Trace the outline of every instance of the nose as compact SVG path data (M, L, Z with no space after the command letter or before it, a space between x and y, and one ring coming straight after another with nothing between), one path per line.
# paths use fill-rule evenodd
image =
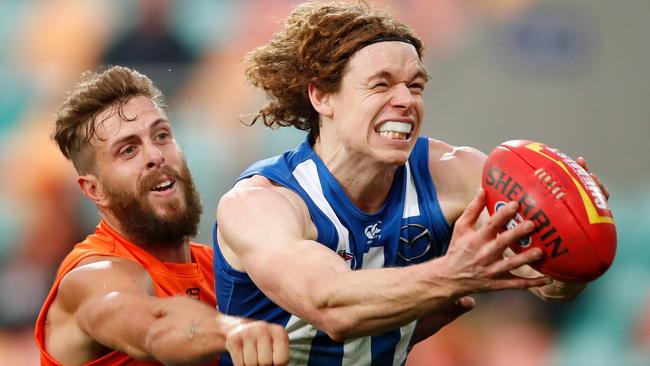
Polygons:
M409 88L403 83L399 83L393 87L393 94L391 100L391 106L407 110L411 108L415 103L415 99Z
M150 169L155 168L159 168L164 164L165 160L164 155L162 151L159 147L154 144L147 144L146 149L147 168Z

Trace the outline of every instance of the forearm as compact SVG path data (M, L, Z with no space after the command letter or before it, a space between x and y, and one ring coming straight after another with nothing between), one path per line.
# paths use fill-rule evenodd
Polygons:
M225 339L228 332L240 323L237 319L223 316L213 308L196 300L183 296L160 299L142 294L113 292L88 301L77 312L78 323L82 329L98 342L109 348L124 352L137 359L144 360L155 359L165 364L194 364L212 359L225 350Z
M327 333L335 340L340 340L376 334L399 327L421 317L425 314L444 308L455 301L458 297L456 287L436 272L436 260L424 264L403 268L390 268L353 271L327 276L327 280L319 280L308 285L313 290L304 292L311 294L307 298L311 303L306 305L302 302L288 297L280 300L291 304L286 308ZM287 294L296 292L279 291Z
M238 319L220 315L208 317L202 316L190 317L186 319L162 318L154 322L149 329L144 340L146 350L157 360L166 365L186 365L211 362L215 360L219 353L226 351L226 334L240 323Z

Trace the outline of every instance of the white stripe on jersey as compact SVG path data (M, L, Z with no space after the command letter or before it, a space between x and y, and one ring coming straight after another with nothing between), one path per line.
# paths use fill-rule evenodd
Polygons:
M395 351L394 357L393 366L401 366L406 359L408 350L409 343L416 326L417 320L405 325L400 328L400 340L396 346Z
M306 160L296 166L292 173L301 187L309 196L320 210L324 213L334 226L338 236L337 252L344 249L346 253L351 253L349 241L349 230L342 224L324 195L315 162L311 160ZM302 365L307 364L312 342L316 335L317 330L311 325L296 316L292 315L286 326L291 346L290 352L291 360L291 365ZM371 349L372 337L362 337L345 341L344 348L343 365L370 364L372 355ZM403 218L411 217L420 215L417 192L413 181L408 161L406 167L407 181L405 203L403 213ZM393 365L401 365L406 358L409 342L415 328L416 320L400 328L400 340L396 347ZM372 247L364 256L362 268L383 268L384 260L384 247Z
M415 186L409 162L405 163L407 179L406 186L405 201L402 219L419 216L420 213L417 190ZM416 326L417 320L405 325L400 328L400 340L396 346L393 365L398 366L402 365L406 359L408 350L409 343Z
M363 264L361 268L365 269L378 268L382 268L385 262L384 251L384 246L378 247L370 247L367 253L364 253L363 260Z
M292 315L285 327L288 333L290 348L290 365L306 365L308 362L312 342L316 335L317 331L314 327L294 315Z
M338 236L337 252L343 250L347 253L351 253L349 242L349 230L342 224L324 195L316 166L313 160L306 160L296 166L292 174L296 179L303 190L306 192L316 205L327 217L334 226ZM307 364L311 347L311 343L316 335L316 329L311 325L292 315L292 316L286 328L289 336L291 347L291 365L302 365ZM303 323L298 330L289 327L295 323ZM293 342L298 339L299 345L294 348ZM370 352L369 348L363 352ZM299 332L294 335L293 332Z
M413 178L411 172L410 165L408 162L405 164L406 168L406 173L407 178L406 188L405 201L402 218L406 218L420 216L420 212L419 207L417 190L414 183Z
M342 366L370 365L372 361L371 344L371 337L360 337L362 338L351 339L344 342L344 354L342 362Z
M347 253L351 253L349 242L349 230L342 224L324 195L316 166L313 160L307 160L298 164L292 173L300 185L323 213L327 216L331 223L334 225L338 235L338 244L336 252L343 250Z

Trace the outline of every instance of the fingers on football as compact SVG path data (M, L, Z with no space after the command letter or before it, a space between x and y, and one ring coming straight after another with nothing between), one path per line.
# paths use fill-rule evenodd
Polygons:
M485 206L485 191L480 188L477 194L468 205L463 213L456 222L456 226L463 230L474 227L482 211Z
M608 190L602 182L595 174L591 173L590 174L591 178L593 179L600 189L603 194L608 201L609 198L609 192Z
M609 199L609 192L608 190L599 178L593 173L591 173L586 163L586 160L582 157L577 157L576 161L585 171L589 172L589 174L598 186L602 192L606 199Z
M519 206L518 202L510 202L497 211L487 220L484 230L485 234L489 237L493 237L504 230L504 228L508 222L514 216Z
M535 227L534 222L527 220L522 223L518 225L511 229L506 230L502 232L497 235L495 240L496 244L496 249L499 255L502 255L506 248L511 245L515 244L520 240L530 235L533 231ZM501 228L505 227L505 223L501 223Z
M503 277L505 278L493 282L491 290L516 289L525 289L533 287L537 287L546 285L550 283L551 279L547 277L543 277L530 279L523 278L512 275L507 275Z
M538 260L542 257L543 253L540 248L533 248L524 252L508 257L502 259L494 263L489 269L490 275L497 276L508 273L513 270L527 264L530 264Z
M588 172L589 172L589 168L587 167L586 160L582 157L578 157L576 160L577 163L584 169Z

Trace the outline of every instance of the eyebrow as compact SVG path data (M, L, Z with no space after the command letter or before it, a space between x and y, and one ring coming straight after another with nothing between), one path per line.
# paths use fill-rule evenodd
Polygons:
M114 148L113 147L121 144L132 139L137 136L135 134L131 134L120 138L111 144L111 148ZM170 122L166 119L161 117L161 118L156 119L149 127L149 129L153 129L155 128L162 123L168 123Z
M391 79L393 76L393 74L386 70L381 70L367 77L366 80L370 80L378 78L382 78ZM421 77L425 79L426 80L427 79L427 75L425 71L421 68L418 68L418 71L412 76L411 80Z

